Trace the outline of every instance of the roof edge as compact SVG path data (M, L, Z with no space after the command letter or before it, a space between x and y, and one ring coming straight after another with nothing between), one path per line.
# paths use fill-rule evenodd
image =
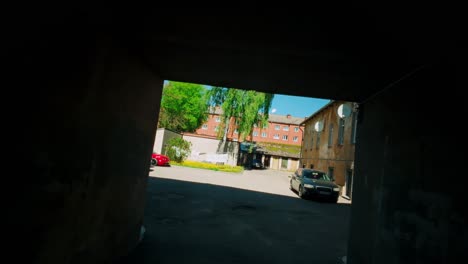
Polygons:
M330 102L325 105L315 112L308 117L302 122L301 121L300 125L305 125L305 123L311 119L316 116L325 109L327 108L334 103L338 101L336 100L330 100Z

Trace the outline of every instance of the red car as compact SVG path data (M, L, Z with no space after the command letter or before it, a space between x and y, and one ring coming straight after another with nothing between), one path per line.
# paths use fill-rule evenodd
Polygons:
M166 156L161 154L156 154L158 153L153 152L151 158L151 166L170 166L170 161L169 157Z

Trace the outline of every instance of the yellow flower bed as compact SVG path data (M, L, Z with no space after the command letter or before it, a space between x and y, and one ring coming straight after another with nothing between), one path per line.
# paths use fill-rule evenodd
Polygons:
M196 168L212 170L216 171L229 172L242 172L244 167L240 166L220 165L209 163L193 161L185 161L181 163L175 162L176 161L171 161L171 165L182 166Z

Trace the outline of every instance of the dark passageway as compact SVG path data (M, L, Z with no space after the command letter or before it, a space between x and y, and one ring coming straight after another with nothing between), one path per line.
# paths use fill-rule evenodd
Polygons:
M149 7L63 9L59 12L44 7L31 10L11 10L4 15L2 49L5 138L8 147L5 182L7 209L7 227L15 232L9 240L8 250L19 263L110 263L130 253L138 244L140 229L144 220L149 161L154 140L163 80L200 83L275 93L359 102L355 171L347 251L349 264L421 263L458 263L457 259L467 259L468 238L465 186L459 183L465 170L466 142L462 124L466 111L461 93L466 85L465 51L457 40L464 32L454 21L458 19L456 12L443 6L371 5L347 3L337 7L298 10L253 8L239 10L211 9L189 10ZM167 249L171 244L159 244Z
M210 184L197 183L184 180L188 173L204 173L187 169L182 170L182 175L178 170L157 168L153 175L164 175L164 178L154 176L149 178L147 200L147 206L145 210L145 225L146 231L143 241L124 263L134 263L270 263L309 262L337 264L346 253L350 205L304 200L292 197ZM212 177L226 177L221 172ZM250 177L241 174L234 177ZM286 183L283 189L288 189Z

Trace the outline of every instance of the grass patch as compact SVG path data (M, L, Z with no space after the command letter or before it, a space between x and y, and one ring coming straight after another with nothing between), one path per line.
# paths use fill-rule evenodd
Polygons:
M292 154L299 154L301 150L301 146L295 145L281 144L269 143L265 143L263 142L258 144L268 151L273 152L284 152Z
M230 172L239 173L243 171L244 170L242 166L219 165L215 164L202 162L192 161L183 161L182 163L174 162L176 161L171 161L171 165L181 166L194 168L205 169L224 172Z

